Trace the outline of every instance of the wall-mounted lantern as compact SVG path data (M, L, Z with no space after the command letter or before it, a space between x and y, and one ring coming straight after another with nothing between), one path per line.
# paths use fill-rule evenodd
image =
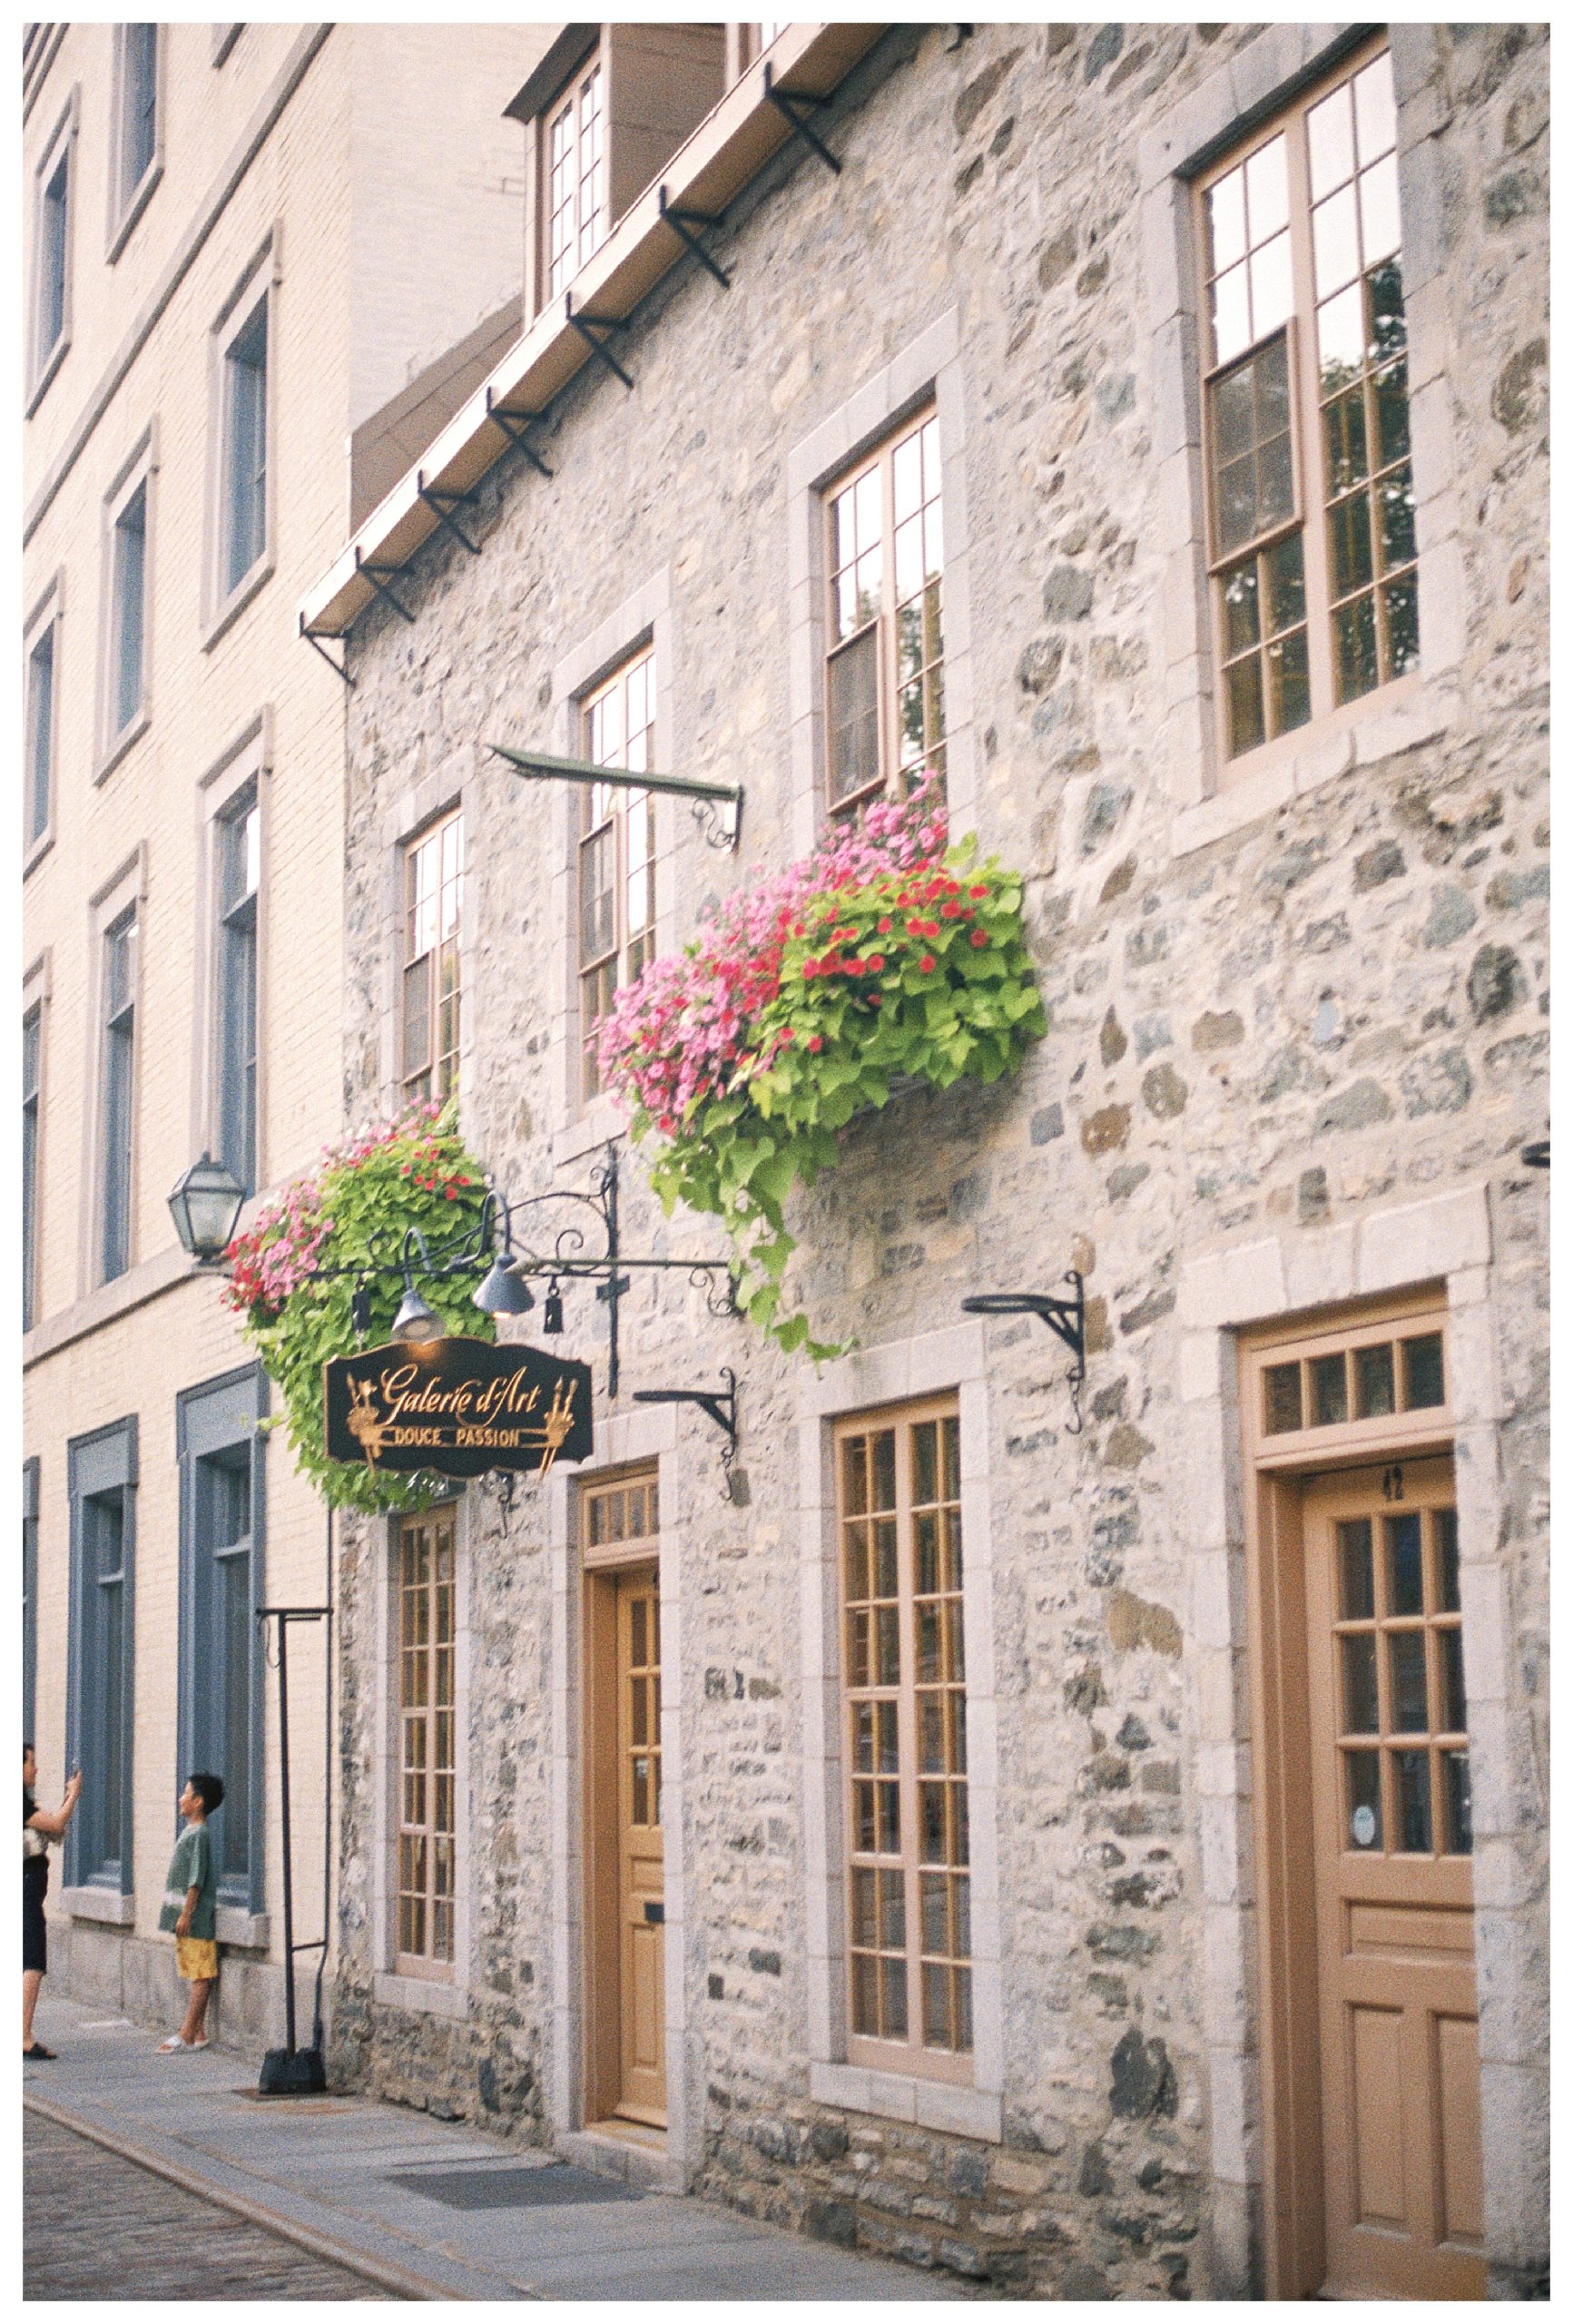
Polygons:
M200 1160L187 1169L167 1198L181 1246L202 1266L221 1263L232 1239L245 1196L243 1188L221 1162L215 1161L204 1151Z

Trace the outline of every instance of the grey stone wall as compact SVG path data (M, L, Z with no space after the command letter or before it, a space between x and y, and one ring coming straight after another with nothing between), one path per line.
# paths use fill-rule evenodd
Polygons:
M1544 2256L1544 2139L1532 2089L1544 1974L1547 1397L1546 1184L1517 1160L1547 1109L1546 30L1407 27L1403 74L1426 113L1435 211L1405 228L1434 247L1443 298L1450 476L1466 540L1454 683L1406 720L1377 703L1335 772L1181 853L1165 746L1168 590L1158 481L1164 368L1145 307L1138 148L1232 53L1251 56L1244 27L1029 25L893 31L827 116L842 175L788 158L740 205L718 247L734 287L685 272L618 348L635 387L588 375L562 399L543 446L555 477L497 469L471 516L481 556L437 543L401 584L416 622L369 614L351 644L347 1111L379 1105L388 1003L385 824L398 797L462 795L470 836L463 1118L472 1144L510 1191L544 1187L566 1152L549 1035L567 941L546 874L565 858L563 801L504 772L485 743L548 736L554 667L654 574L671 574L675 650L663 673L674 767L737 776L748 790L741 858L715 858L673 815L673 944L706 901L784 859L795 806L790 757L787 454L947 308L957 309L968 419L964 489L970 544L972 751L981 842L1023 868L1050 1030L1009 1087L909 1095L846 1133L842 1167L794 1206L798 1291L824 1334L875 1347L950 1325L967 1292L1085 1273L1090 1304L1086 1431L1070 1435L1059 1345L1019 1324L990 1327L988 1466L995 1579L1006 2135L998 2146L819 2105L809 2099L797 1382L800 1369L740 1324L715 1324L685 1283L635 1289L624 1310L625 1387L740 1373L748 1507L724 1506L706 1424L686 1419L661 1475L664 1534L680 1543L686 2046L694 2184L754 2211L1006 2290L1081 2296L1229 2296L1260 2285L1249 1882L1233 2009L1244 2080L1239 2162L1225 2173L1205 2019L1204 1694L1179 1505L1193 1488L1176 1299L1187 1261L1275 1234L1304 1251L1429 1193L1485 1188L1493 1234L1488 1358L1499 1378L1500 1573L1510 1620L1496 1826L1511 1859L1519 1971L1489 2025L1489 2069L1513 2075L1519 2202L1492 2216L1499 2286L1530 2287ZM379 1529L345 1524L340 2066L389 2093L542 2140L561 2132L543 2097L569 1962L553 1955L553 1652L546 1499L522 1497L508 1527L476 1495L469 1526L471 1958L463 2018L397 2012L376 2001L370 1849ZM624 1230L632 1249L703 1247L705 1222L664 1222L634 1168ZM603 1312L582 1301L563 1344L602 1363Z

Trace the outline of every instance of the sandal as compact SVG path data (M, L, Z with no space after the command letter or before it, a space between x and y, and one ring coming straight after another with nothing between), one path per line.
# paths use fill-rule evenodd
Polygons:
M189 2043L177 2033L168 2036L156 2046L160 2053L171 2053L191 2050L198 2045Z
M24 2061L54 2061L57 2054L34 2039L30 2047L23 2051L22 2054Z

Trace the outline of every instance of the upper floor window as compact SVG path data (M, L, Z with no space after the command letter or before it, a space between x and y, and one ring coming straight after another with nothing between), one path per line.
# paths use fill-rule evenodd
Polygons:
M144 707L146 688L146 577L148 538L148 484L143 476L119 508L112 525L110 563L110 661L108 677L108 741L112 745L135 724Z
M457 1087L460 1034L460 915L464 857L463 816L456 812L428 830L406 850L405 946L402 981L402 1089L405 1101L446 1100Z
M620 986L634 981L653 954L654 942L654 822L653 796L642 788L597 783L584 791L578 858L581 1095L590 1098L601 1087L596 1045L599 1029ZM654 648L647 645L634 655L585 700L582 708L585 757L599 765L636 773L651 768L656 706Z
M260 864L260 820L255 786L250 783L220 819L216 825L217 932L214 1002L217 1034L215 1068L218 1153L248 1195L255 1189L257 1171L257 927Z
M571 84L546 123L545 210L546 256L546 298L555 298L605 239L608 229L604 77L598 54L575 73Z
M27 650L25 717L25 842L29 847L43 837L51 823L55 715L56 618L53 611Z
M70 330L70 252L74 196L74 153L78 100L74 92L34 172L33 202L32 312L26 340L25 367L30 387L30 405L37 400L65 351Z
M1213 619L1226 756L1233 759L1417 667L1419 657L1415 508L1410 455L1405 325L1392 75L1389 52L1366 50L1200 179L1205 322L1205 448Z
M42 1005L27 1012L23 1026L22 1255L23 1329L30 1330L36 1319L38 1172L41 1088Z
M265 296L256 303L225 347L222 359L220 478L220 597L229 598L262 557L267 545L267 485L269 302Z
M826 670L829 801L832 812L848 808L890 783L909 791L926 768L944 773L946 756L941 586L943 543L938 419L932 413L908 423L827 493L828 653Z
M158 25L123 25L117 28L117 106L111 230L111 255L114 253L154 181L159 143L158 100L159 60L159 28Z
M103 939L100 1187L100 1279L107 1283L124 1273L130 1262L135 1043L136 966L138 925L134 908L108 929Z

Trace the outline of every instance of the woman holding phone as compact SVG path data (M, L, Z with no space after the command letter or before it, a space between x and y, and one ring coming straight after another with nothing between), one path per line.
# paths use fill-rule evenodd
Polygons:
M46 1970L47 1935L44 1906L48 1882L47 1843L64 1837L83 1787L80 1769L71 1775L60 1809L53 1814L36 1807L33 1791L37 1779L36 1760L32 1742L24 1745L24 1830L23 1858L24 2013L22 2053L25 2060L45 2061L55 2055L34 2037L33 2020L42 1982Z

